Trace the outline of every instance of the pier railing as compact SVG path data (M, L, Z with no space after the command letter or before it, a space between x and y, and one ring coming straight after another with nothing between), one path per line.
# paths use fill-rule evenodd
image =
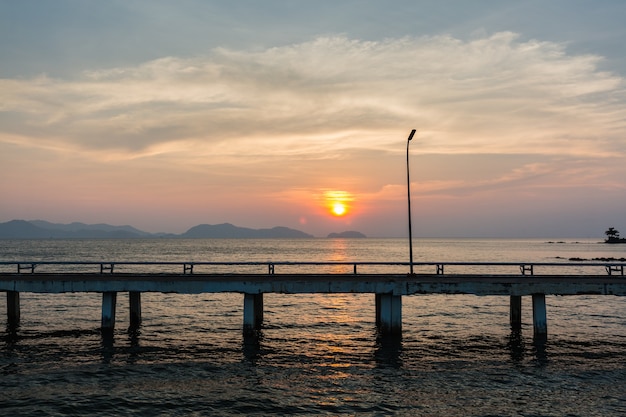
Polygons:
M103 274L126 273L177 273L185 275L200 274L251 273L272 275L284 273L295 274L317 273L334 274L354 274L365 273L370 274L405 273L412 264L408 262L342 261L314 262L310 261L200 261L196 262L170 261L0 261L0 273L32 274L37 273L98 273ZM624 276L625 262L430 262L412 262L416 274L443 275L466 274L531 275L535 276L568 275L572 277L602 274Z

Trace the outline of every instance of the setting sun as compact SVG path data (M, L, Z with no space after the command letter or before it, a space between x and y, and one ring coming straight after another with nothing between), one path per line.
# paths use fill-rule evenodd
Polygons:
M325 191L324 196L325 205L332 216L341 217L346 215L349 213L351 204L350 203L354 200L353 196L349 192L343 191Z
M342 216L347 213L346 207L344 204L340 203L334 203L331 210L334 215L338 216Z

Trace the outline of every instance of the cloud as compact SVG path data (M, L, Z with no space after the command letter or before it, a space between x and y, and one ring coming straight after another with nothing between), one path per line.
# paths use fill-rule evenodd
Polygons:
M44 75L31 79L0 79L0 140L13 142L21 136L27 145L122 158L181 152L198 157L229 157L283 155L327 158L353 148L397 150L397 134L416 126L424 151L451 153L493 152L502 153L530 152L557 154L609 155L623 152L626 114L622 77L597 70L601 57L590 55L568 55L564 45L537 41L521 42L515 33L502 32L466 41L447 36L362 41L340 36L322 37L304 43L255 51L216 48L209 56L190 58L165 57L136 67L112 68L84 73L80 79L52 79Z

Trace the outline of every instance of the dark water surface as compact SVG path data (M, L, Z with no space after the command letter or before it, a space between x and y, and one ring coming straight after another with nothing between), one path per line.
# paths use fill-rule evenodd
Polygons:
M403 297L403 337L380 340L375 332L373 295L293 295L265 294L264 326L258 338L245 339L242 335L243 296L239 294L211 294L189 295L142 293L143 325L137 330L128 330L128 295L118 295L117 327L112 337L103 338L99 330L101 301L100 294L22 294L21 301L22 318L18 329L7 328L5 314L0 315L0 415L186 416L203 415L316 415L569 416L626 416L626 299L610 296L547 297L548 342L533 341L530 297L523 297L523 331L513 334L509 327L509 297L483 297L459 295L420 295ZM330 261L403 261L408 256L405 241L389 239L341 240L160 240L106 240L0 241L0 260L179 261ZM425 240L416 242L416 260L439 261L518 261L553 262L571 257L624 257L626 245L599 245L593 241L554 243L532 240ZM0 297L0 312L6 311L6 297Z

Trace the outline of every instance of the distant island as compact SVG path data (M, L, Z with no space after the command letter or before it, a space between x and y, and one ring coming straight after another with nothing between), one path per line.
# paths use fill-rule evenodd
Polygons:
M622 243L626 244L626 238L621 238L620 236L620 232L616 229L614 227L610 227L605 231L605 235L608 237L605 239L605 243L614 244Z
M86 224L77 222L68 224L51 223L46 221L40 220L27 221L23 220L13 220L5 223L0 223L0 239L70 239L74 238L91 239L165 238L255 238L259 239L272 238L313 238L314 236L301 231L284 227L276 227L268 229L255 229L240 227L227 223L215 225L203 224L195 226L181 234L153 233L145 232L128 225L120 226L114 226L106 224Z
M256 238L260 239L267 238L313 238L314 236L301 231L284 227L276 227L269 229L255 229L239 227L233 225L229 223L214 225L204 224L193 227L179 236L183 238Z
M366 238L366 236L360 232L356 231L343 231L345 232L337 233L332 233L328 234L327 238Z

